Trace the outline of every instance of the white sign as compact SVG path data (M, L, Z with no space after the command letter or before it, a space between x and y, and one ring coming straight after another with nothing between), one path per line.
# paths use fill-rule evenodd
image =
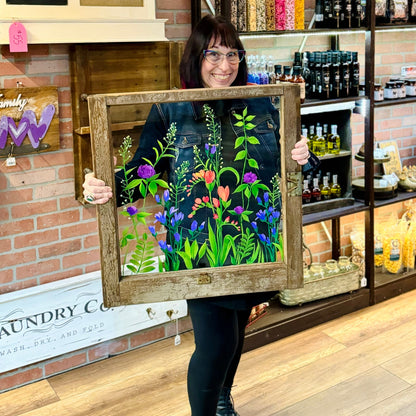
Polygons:
M116 307L107 309L103 305L100 272L92 273L10 293L0 295L0 373L11 370L112 339L186 316L187 312L187 301L177 301Z

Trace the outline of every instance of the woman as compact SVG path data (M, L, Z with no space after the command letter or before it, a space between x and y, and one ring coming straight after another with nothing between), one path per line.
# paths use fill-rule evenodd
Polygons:
M187 300L195 337L195 350L190 360L188 372L188 395L193 416L239 415L234 409L230 394L243 346L246 324L252 307L271 298L275 294L268 292ZM245 51L236 31L232 24L222 17L207 15L196 26L187 43L180 66L180 77L184 88L214 88L247 85L247 66L244 58ZM155 143L165 138L172 123L176 126L174 157L164 159L156 166L157 172L167 172L169 183L175 181L174 171L185 161L189 162L191 170L196 167L194 148L216 150L207 137L203 103L183 103L155 104L152 108L141 136L138 150L127 168L139 166L154 156ZM260 145L248 149L257 165L254 173L265 183L269 183L279 169L280 162L279 137L279 116L268 98L257 99L217 101L208 103L213 110L221 129L221 147L224 166L234 166L237 172L242 169L235 157L236 121L233 114L241 114L245 107L248 114L255 116L254 121L256 125L253 135L259 138ZM106 203L112 196L112 190L92 174L86 174L84 185L85 198L95 204ZM306 138L302 138L292 151L292 159L312 170L319 162L308 150ZM182 224L184 231L190 230L191 222L197 219L199 224L204 224L208 212L198 209L189 219L185 218ZM201 188L195 186L181 203L181 211L192 211L193 196L201 195ZM116 177L116 193L119 204L123 201L121 181ZM235 189L235 174L221 179ZM200 235L200 241L207 239L207 229ZM210 266L203 258L198 267ZM133 198L140 197L138 192Z

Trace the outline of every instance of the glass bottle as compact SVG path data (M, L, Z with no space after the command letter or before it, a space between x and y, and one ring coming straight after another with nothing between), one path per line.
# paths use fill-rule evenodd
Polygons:
M333 124L332 126L331 124L331 133L328 137L327 145L328 153L331 154L339 154L340 152L340 137L337 132L337 125Z
M308 146L309 150L312 150L313 146L313 140L315 136L315 129L314 125L310 125L309 128L309 134L307 135L308 141Z
M310 74L309 81L309 88L307 97L312 99L315 95L316 88L315 77L315 52L311 52L308 58L308 66Z
M352 52L352 59L350 67L350 68L351 89L350 94L352 96L359 96L360 78L360 65L358 61L358 52Z
M311 201L313 202L317 202L321 201L321 191L319 185L319 178L314 178L313 181L313 186L311 194Z
M303 181L302 201L303 204L306 204L311 202L311 192L309 188L308 181L307 179Z
M352 18L351 27L356 28L362 27L361 26L361 19L362 9L361 0L352 0Z
M331 197L332 199L341 197L341 187L338 183L337 179L338 175L334 173L333 178L333 182L331 188Z
M328 180L329 182L328 176L324 176L323 179L323 185L321 189L321 200L327 200L331 199L331 188L329 185Z
M348 60L348 56L347 52L342 52L341 55L341 93L341 97L348 97L350 94L350 70Z
M314 68L315 80L315 90L313 98L321 98L322 96L322 83L323 85L322 76L322 69L321 52L315 52L315 64Z
M341 15L340 17L341 11L341 0L333 0L332 7L332 13L333 17L332 20L333 24L332 27L338 29L340 28L340 21Z
M321 74L322 80L322 88L321 99L329 99L330 97L330 64L328 61L328 53L323 52L321 56L321 66L322 76Z
M324 22L324 7L323 0L316 0L315 5L315 27L318 28L323 28L325 27Z
M333 5L332 0L323 0L324 2L324 22L323 27L325 28L329 28L333 27Z
M293 83L297 83L300 87L300 104L304 103L305 99L305 81L301 74L301 66L294 66L293 69L293 75L291 81Z
M289 66L283 66L283 74L281 76L279 80L282 82L290 82L291 80L291 76L290 71L291 73L291 67Z
M342 2L342 6L341 19L340 26L344 28L351 28L352 10L352 0L343 0Z
M332 55L332 62L331 73L330 75L332 88L331 91L331 98L339 98L340 96L340 84L341 80L340 73L340 56L339 52L333 52Z
M313 153L317 156L324 156L326 152L326 145L324 137L322 135L322 127L320 126L316 128L316 134L313 139L312 148Z
M274 70L276 77L276 82L279 82L280 80L281 75L282 77L282 65L278 64L277 64L275 65L274 66Z

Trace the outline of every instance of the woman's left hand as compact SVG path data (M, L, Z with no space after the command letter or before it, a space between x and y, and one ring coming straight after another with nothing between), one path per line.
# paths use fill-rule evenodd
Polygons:
M300 165L304 165L308 163L308 158L309 160L310 155L307 143L308 143L308 139L306 137L302 136L301 135L301 140L295 144L295 147L291 152L292 159L296 161Z

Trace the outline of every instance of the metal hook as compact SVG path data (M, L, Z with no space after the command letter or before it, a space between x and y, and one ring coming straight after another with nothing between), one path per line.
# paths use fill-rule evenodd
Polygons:
M167 310L166 313L168 316L171 321L173 315L176 314L178 314L178 310L174 311L173 309L169 309L171 310Z
M146 310L147 313L149 318L152 319L155 317L156 313L156 312L153 311L151 307L148 307Z

